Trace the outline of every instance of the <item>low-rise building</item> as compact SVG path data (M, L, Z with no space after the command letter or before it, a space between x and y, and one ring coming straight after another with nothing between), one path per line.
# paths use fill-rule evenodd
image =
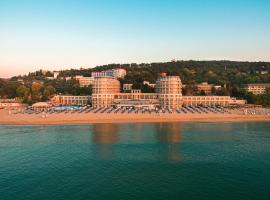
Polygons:
M53 75L54 79L57 79L58 75L59 77L60 72L58 71L53 71Z
M91 101L91 96L80 96L64 95L58 95L54 96L51 100L52 104L55 105L88 105Z
M133 84L123 84L123 91L131 91L132 90Z
M264 75L270 73L267 71L256 71L257 74L261 74Z
M196 85L199 92L202 91L203 91L207 94L211 94L212 90L212 89L214 86L214 84L210 84L206 82L202 82L202 83Z
M243 85L243 87L242 88L248 92L250 92L256 95L262 94L266 94L266 89L269 88L270 88L270 84L262 83L260 84L249 84Z
M17 82L21 84L24 84L24 80L20 78L21 79L17 79Z
M96 77L113 77L118 79L119 78L124 78L126 76L127 72L125 69L119 68L115 68L117 69L113 69L97 72L93 72L92 71L91 76L95 78Z
M20 103L1 103L0 101L0 109L18 109L26 107L25 106L24 104Z
M80 87L86 87L90 86L94 84L94 77L90 77L76 76L75 79L79 81Z
M39 111L43 110L47 110L51 108L52 106L50 103L46 102L39 102L35 103L30 107L34 110L41 110Z
M229 96L183 96L183 106L187 106L208 105L210 106L215 105L227 106L232 105L242 105L246 103L246 101L244 100L238 100Z
M139 90L133 90L129 93L119 93L114 95L114 97L113 106L118 107L124 107L143 108L147 108L151 109L159 106L158 94L154 93L141 93L141 91Z
M21 99L17 99L15 98L13 99L0 99L0 109L18 109L26 107L24 106L26 105L22 104L22 100Z
M51 80L57 79L60 74L60 72L58 71L53 71L53 76L47 76L46 79ZM43 75L46 75L48 71L47 70L46 74Z

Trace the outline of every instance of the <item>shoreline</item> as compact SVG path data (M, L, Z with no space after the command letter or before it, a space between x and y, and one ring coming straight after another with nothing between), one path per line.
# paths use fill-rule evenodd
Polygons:
M5 111L0 111L0 124L3 125L74 125L110 123L133 123L170 122L234 122L261 122L270 121L270 115L251 115L229 114L165 114L157 115L153 114L95 114L91 113L87 114L72 113L64 114L65 113L52 114L48 115L45 119L41 114L9 114Z

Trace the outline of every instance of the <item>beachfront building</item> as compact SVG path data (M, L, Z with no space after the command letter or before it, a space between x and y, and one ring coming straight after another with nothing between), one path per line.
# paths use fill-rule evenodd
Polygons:
M25 105L21 103L4 103L0 102L0 109L20 109L25 107Z
M95 78L98 77L113 77L117 79L120 78L124 78L126 76L127 72L125 69L119 68L115 68L117 69L112 69L99 72L93 72L92 71L91 76Z
M174 110L182 107L182 84L181 80L179 76L167 76L167 74L165 73L161 73L156 83L156 93L158 94L159 106L162 108L166 108Z
M120 82L116 79L112 77L96 77L94 83L93 87L92 102L93 107L109 107L113 106L116 107L139 108L146 108L150 109L159 108L164 109L175 110L183 106L198 105L220 105L224 106L233 105L241 105L246 103L242 100L237 100L228 96L182 96L182 84L181 80L179 76L169 76L165 73L161 73L156 83L156 93L141 93L141 90L136 90L129 88L127 88L132 90L128 93L120 93Z
M26 105L22 104L22 100L21 99L17 99L15 98L13 99L0 99L0 109L18 109L26 107L24 106Z
M131 90L131 92L129 93L119 93L114 95L114 99L113 104L114 107L119 107L140 108L144 108L153 109L159 106L158 95L159 94L153 93L141 93L141 90Z
M229 96L183 96L183 106L196 106L201 105L208 106L219 105L223 106L236 105L242 105L246 104L246 101L244 100L238 100Z
M38 103L34 103L31 107L33 110L37 110L42 111L50 109L52 106L50 103L44 102L36 102Z
M166 108L174 110L182 106L182 85L181 80L179 76L167 76L166 73L162 73L157 81L156 86L156 93L143 93L139 90L131 90L131 93L120 93L120 83L117 79L110 77L96 77L94 83L93 87L92 102L93 107L109 107L113 105L117 107L146 107L150 108L155 107Z
M112 106L114 99L114 95L118 93L120 93L120 83L116 78L107 76L108 77L95 77L92 94L92 106L95 107L108 107Z
M267 87L268 88L270 88L270 84L266 84L262 83L263 84L249 84L243 85L243 89L256 95L262 94L266 94Z
M179 76L169 76L165 73L161 73L156 82L155 89L155 93L142 93L141 90L132 89L132 84L126 84L124 89L125 93L120 92L121 85L119 80L114 77L110 76L98 76L94 78L93 85L92 96L74 96L58 95L52 98L51 100L54 105L86 105L92 102L92 106L95 108L111 107L112 106L116 107L137 108L144 108L153 109L158 108L163 109L176 110L182 106L203 105L220 105L224 106L235 105L242 105L247 102L243 100L238 100L229 96L182 96L182 84L181 80ZM126 92L129 90L131 92Z
M52 104L55 105L88 105L91 101L91 96L80 96L64 95L58 95L54 96L51 100Z

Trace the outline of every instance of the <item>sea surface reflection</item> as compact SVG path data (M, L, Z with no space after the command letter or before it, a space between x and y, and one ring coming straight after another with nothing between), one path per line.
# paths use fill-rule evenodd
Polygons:
M41 200L54 199L99 199L103 200L112 199L156 199L160 200L169 199L234 199L270 199L270 187L269 183L270 175L270 140L269 133L270 123L138 123L136 124L102 124L70 126L0 126L0 200L14 200L37 199Z
M180 152L180 144L182 140L182 135L181 133L182 127L181 123L156 123L151 125L147 124L129 124L125 125L121 124L97 124L93 125L91 130L93 143L96 144L95 148L96 156L102 159L120 159L118 158L127 159L136 159L141 158L150 159L157 159L172 160L177 161L181 160L182 156ZM120 147L124 147L125 145L129 145L129 149L125 151L118 151L119 148L116 148L116 146Z

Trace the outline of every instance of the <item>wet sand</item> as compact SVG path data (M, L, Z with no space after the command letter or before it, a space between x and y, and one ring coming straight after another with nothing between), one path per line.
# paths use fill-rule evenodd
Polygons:
M114 114L106 114L97 113L99 114L87 113L58 113L48 114L45 119L44 114L10 114L5 110L0 110L0 124L28 125L52 125L75 124L83 124L106 123L125 123L148 122L173 122L177 121L188 122L231 122L254 121L270 121L270 115L251 115L229 114L165 114L126 114L120 114L122 113Z

